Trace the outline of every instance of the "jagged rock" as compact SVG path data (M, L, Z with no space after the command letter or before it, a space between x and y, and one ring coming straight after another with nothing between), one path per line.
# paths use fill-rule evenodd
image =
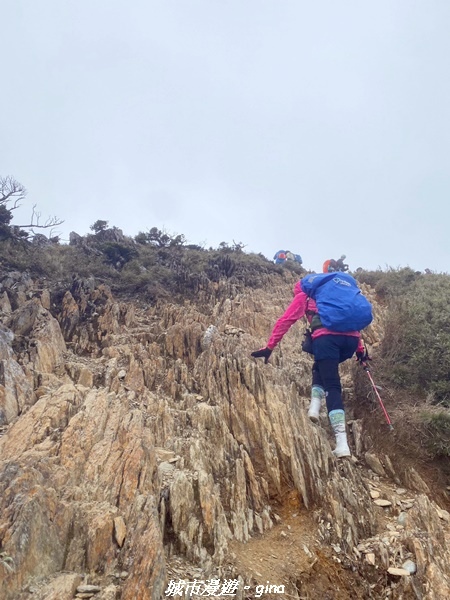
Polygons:
M118 596L119 590L118 586L111 584L106 587L99 593L95 596L95 600L115 600Z
M389 530L399 503L390 511L379 511L368 493L369 481L377 481L382 494L396 497L389 467L373 475L362 462L336 461L331 453L329 429L314 426L307 417L311 360L298 354L302 333L293 329L289 340L266 366L248 357L265 336L281 305L290 299L286 288L273 286L241 292L229 282L216 282L213 291L203 288L194 302L186 300L182 306L163 302L143 308L116 301L107 286L96 286L93 280L74 279L51 316L39 298L12 301L12 313L5 318L21 331L20 339L5 342L4 353L8 363L9 388L19 389L23 410L17 410L0 440L0 537L4 548L19 567L0 583L0 595L7 600L18 600L22 589L35 578L53 577L64 570L92 574L102 583L98 598L109 600L117 593L124 600L158 600L165 595L167 576L207 579L216 574L232 579L238 562L236 545L260 540L270 549L269 536L273 530L288 545L302 539L299 555L314 564L317 550L340 548L338 561L350 564L356 579L362 554L374 556L375 566L386 568L410 557L417 565L417 580L422 594L429 587L444 594L448 569L448 523L428 496L416 498L403 524ZM342 365L346 394L351 397L351 365ZM377 446L360 430L359 450ZM206 345L204 336L213 319L216 329ZM277 566L282 569L288 563L286 545ZM117 573L115 586L108 585L110 573ZM33 286L23 284L24 297ZM127 375L119 382L122 369Z
M69 233L69 244L74 246L79 245L81 245L83 241L83 237L77 233L73 231Z
M361 456L364 448L363 429L362 420L354 420L351 425L351 428L355 445L355 453L357 457Z
M12 346L14 336L13 332L0 324L0 426L6 425L14 420L20 412L35 402L35 396L32 378L17 361Z
M123 517L119 516L119 517L114 518L114 530L115 538L119 546L122 547L127 533L126 526Z
M12 311L11 303L10 303L8 295L5 290L3 293L0 293L0 316L3 315L9 315Z
M430 491L428 486L423 480L415 469L410 467L407 472L407 480L411 488L424 493L429 493Z
M76 588L80 583L82 579L81 575L74 573L63 573L53 578L41 587L31 588L30 590L32 596L28 593L26 597L35 600L72 600L76 592Z
M218 333L217 327L213 325L209 325L204 333L201 341L202 349L205 350L209 348L213 339Z
M439 518L448 522L450 521L450 515L448 511L440 509L437 510L437 511Z
M378 457L372 453L366 452L364 456L366 462L371 469L378 475L385 477L386 475L385 471Z

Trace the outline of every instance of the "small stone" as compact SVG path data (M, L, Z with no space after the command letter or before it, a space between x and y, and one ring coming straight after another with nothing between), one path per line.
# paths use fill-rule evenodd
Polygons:
M126 526L122 516L117 516L119 517L114 518L114 532L117 543L122 548L127 532Z
M416 572L417 568L415 562L409 559L402 564L402 568L409 572L410 574L414 574Z
M450 521L450 515L448 511L441 509L437 509L437 511L439 518L448 522Z
M128 572L126 571L122 571L120 574L120 578L122 579L126 579L128 576Z
M395 576L408 576L411 574L406 569L400 568L399 568L392 567L388 568L388 573Z
M371 490L370 493L370 495L372 499L376 499L380 497L380 492L376 490Z
M160 447L155 447L155 451L157 458L161 461L169 461L175 457L175 455L174 451L170 450Z
M358 543L357 550L360 552L364 552L366 549L366 545L361 543L359 545Z
M93 594L97 593L101 591L101 587L94 585L85 584L77 587L76 591L78 592L76 593L93 593Z
M375 554L373 553L367 553L365 557L366 562L371 565L375 565Z
M387 507L392 505L393 504L389 501L385 499L376 499L375 501L374 499L374 504L381 507Z
M407 513L403 512L402 512L398 515L397 520L398 524L404 527L406 524L407 517Z
M175 469L174 465L166 461L162 461L158 466L158 471L159 471L161 475L169 475L173 473Z
M403 488L398 488L397 487L396 492L398 495L402 495L407 493L407 490Z
M126 376L127 373L126 372L124 369L122 369L118 372L118 376L117 374L119 380L124 380Z

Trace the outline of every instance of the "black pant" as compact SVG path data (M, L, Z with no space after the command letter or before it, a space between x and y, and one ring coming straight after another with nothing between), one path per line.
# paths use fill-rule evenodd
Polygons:
M358 343L358 338L353 336L339 335L323 335L313 339L313 354L315 360L312 369L312 385L319 385L325 390L328 413L334 410L343 409L342 395L342 391L339 372L339 364L352 356L356 350Z

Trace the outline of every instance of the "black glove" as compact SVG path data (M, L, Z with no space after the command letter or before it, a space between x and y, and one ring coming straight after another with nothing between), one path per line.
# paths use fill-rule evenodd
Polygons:
M272 352L271 348L266 347L252 353L251 354L252 357L257 358L263 357L265 360L265 364L267 364Z
M356 360L361 364L365 363L370 360L372 360L369 356L366 349L362 351L357 351L356 354Z

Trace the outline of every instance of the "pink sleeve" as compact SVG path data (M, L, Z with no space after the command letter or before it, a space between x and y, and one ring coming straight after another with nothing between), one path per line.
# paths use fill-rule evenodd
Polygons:
M283 315L279 318L274 327L270 338L267 344L268 348L273 349L281 340L293 324L305 315L307 303L307 295L303 292L299 292L295 297Z

